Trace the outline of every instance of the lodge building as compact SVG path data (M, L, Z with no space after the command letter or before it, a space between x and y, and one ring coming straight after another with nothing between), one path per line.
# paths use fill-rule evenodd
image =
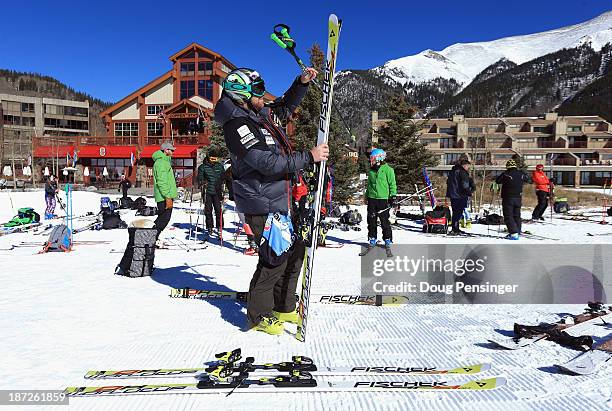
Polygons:
M58 156L62 158L76 151L81 168L87 167L93 183L97 180L114 180L124 173L138 185L146 186L152 183L152 155L164 141L172 141L176 148L173 159L173 167L179 185L190 185L193 173L197 167L199 149L209 144L214 105L219 100L222 90L221 83L228 73L237 67L223 56L196 43L192 43L170 57L171 66L169 70L101 112L106 128L106 136L88 136L62 137L63 141L70 141L59 149ZM50 144L50 138L34 138L39 153L44 154L43 146ZM273 96L266 93L265 100L271 100ZM105 167L108 175L103 175Z
M469 118L462 115L454 115L450 118L415 119L419 138L439 159L439 164L430 171L446 174L461 156L467 156L478 169L485 165L492 173L501 173L505 168L505 163L516 153L521 155L531 171L538 164L546 164L545 170L549 173L551 160L555 179L559 184L578 187L582 186L603 185L605 181L612 182L612 125L599 116L561 116L556 113L547 113L540 117ZM377 143L376 131L389 120L379 118L375 110L372 114L372 138L373 146Z

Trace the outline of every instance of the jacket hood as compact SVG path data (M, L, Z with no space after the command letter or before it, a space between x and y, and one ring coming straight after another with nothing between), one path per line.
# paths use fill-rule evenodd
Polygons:
M160 150L156 150L152 155L152 159L155 161L156 161L165 157L167 157L165 153Z
M260 115L251 111L239 106L230 98L227 95L223 94L221 98L216 104L214 112L214 121L221 126L233 119L241 117L248 117L257 122L261 122ZM268 108L264 107L261 111L269 110Z
M452 167L452 170L463 170L465 171L463 167L458 163L456 164Z

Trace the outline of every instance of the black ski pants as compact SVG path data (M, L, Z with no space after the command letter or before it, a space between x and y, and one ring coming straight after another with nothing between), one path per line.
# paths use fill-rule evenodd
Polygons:
M504 217L504 221L507 228L510 234L521 233L521 228L522 224L521 215L522 197L510 197L502 199L502 209Z
M468 198L450 198L451 204L452 214L451 223L451 227L452 231L456 232L460 231L459 223L463 215L463 213L468 204Z
M154 223L156 228L158 232L157 236L158 238L161 233L167 226L171 218L172 212L172 208L166 208L166 204L164 200L157 203L158 215Z
M279 312L287 313L295 310L296 304L295 292L304 257L305 249L302 241L298 239L291 250L288 259L280 265L272 266L265 262L260 255L255 272L250 283L247 305L247 315L250 327L260 323L261 316L270 316L273 310ZM255 242L259 245L261 240L267 215L250 215L246 214L245 219L253 231Z
M221 195L217 194L205 193L205 207L204 211L206 224L206 228L209 232L216 226L220 231L221 227ZM215 219L213 224L213 207L214 209Z
M389 207L389 203L387 199L379 199L367 198L367 214L368 234L368 238L377 238L377 222L379 217L382 230L383 240L392 240L392 228L389 220L390 214L390 210L387 210L379 214L380 211Z
M532 215L532 219L536 220L542 217L545 211L548 206L548 199L549 193L541 190L536 190L536 194L538 203L534 209Z

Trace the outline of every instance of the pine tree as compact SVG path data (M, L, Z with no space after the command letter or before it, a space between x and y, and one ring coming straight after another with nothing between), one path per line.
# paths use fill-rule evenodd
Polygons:
M439 163L437 159L418 138L418 127L416 123L411 121L417 109L408 105L404 97L400 95L390 98L386 110L389 121L377 131L380 147L387 152L386 162L394 168L398 191L411 192L415 189L413 185L421 182L423 167L434 167Z
M210 144L207 149L208 156L214 157L229 158L229 153L225 141L222 127L216 123L211 121L210 124L211 135L209 137Z
M349 157L349 150L347 143L350 139L335 111L332 111L329 139L330 154L328 162L334 178L333 201L345 204L350 200L354 193L353 184L357 174L357 163ZM310 150L316 143L322 93L320 89L315 86L311 85L300 105L298 111L294 117L295 123L295 132L292 137L295 150ZM319 45L314 44L309 50L311 64L322 76L325 57Z

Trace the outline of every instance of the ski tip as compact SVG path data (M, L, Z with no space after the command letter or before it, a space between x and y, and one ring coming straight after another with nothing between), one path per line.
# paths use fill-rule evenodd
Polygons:
M467 383L460 386L460 389L477 390L489 390L498 388L506 384L506 377L495 377L491 378L471 381Z

